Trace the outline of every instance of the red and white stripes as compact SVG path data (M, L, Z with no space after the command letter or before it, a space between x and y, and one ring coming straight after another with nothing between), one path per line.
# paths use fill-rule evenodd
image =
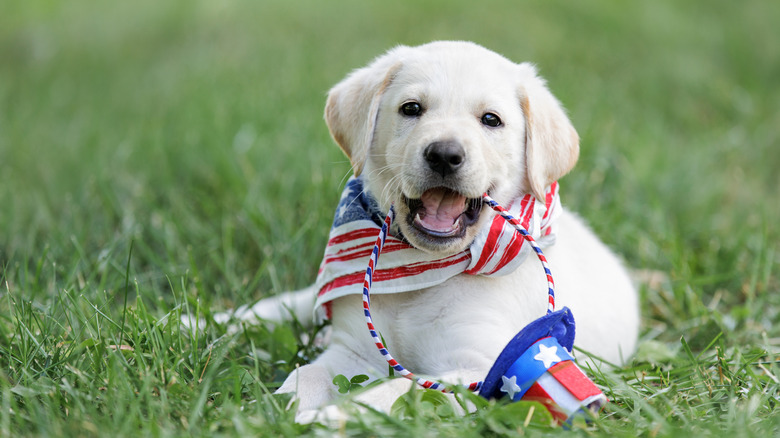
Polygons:
M401 238L388 234L383 250L383 262L381 267L373 272L373 294L399 293L434 286L460 274L499 276L511 273L534 253L523 237L503 218L497 215L477 235L469 247L458 253L443 257L416 249ZM363 191L360 178L349 180L339 205L317 279L318 294L317 305L325 309L325 317L330 317L328 305L333 300L342 296L359 293L365 269L365 259L369 257L384 215L374 210L367 210L369 196ZM554 244L557 225L556 220L561 212L557 181L549 186L543 203L529 194L513 199L507 209L543 248Z

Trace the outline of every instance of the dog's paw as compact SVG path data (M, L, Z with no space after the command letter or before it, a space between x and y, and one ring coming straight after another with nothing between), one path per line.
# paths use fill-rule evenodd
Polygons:
M348 420L349 416L340 406L334 405L327 405L319 409L302 410L297 412L295 418L295 422L302 424L319 423L331 427L337 427L343 424Z

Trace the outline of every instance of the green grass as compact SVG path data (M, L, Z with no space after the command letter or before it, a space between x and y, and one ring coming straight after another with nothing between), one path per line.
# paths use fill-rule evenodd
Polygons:
M284 397L270 395L288 371L318 354L301 327L249 327L234 336L212 323L202 335L180 330L181 312L206 314L310 283L315 275L335 203L350 166L330 139L321 117L326 90L351 70L398 43L416 44L435 39L471 39L515 59L534 61L568 111L582 138L582 157L576 169L562 181L564 203L581 213L631 267L666 273L664 280L642 289L644 342L636 359L625 367L592 371L612 402L594 424L559 434L614 436L775 436L780 434L780 246L779 153L780 51L776 30L780 7L776 2L589 2L445 1L390 3L347 1L50 2L35 0L5 4L0 15L0 436L329 435L324 427L294 425ZM492 404L462 418L417 392L394 415L356 414L337 431L346 435L413 436L541 435L557 432L534 421L524 428L528 406Z

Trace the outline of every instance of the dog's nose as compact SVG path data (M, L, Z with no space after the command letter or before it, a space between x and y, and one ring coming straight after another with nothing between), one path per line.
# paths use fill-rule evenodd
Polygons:
M461 145L455 141L443 141L431 143L427 146L423 153L425 159L432 170L444 177L453 173L461 167L465 160L465 151Z

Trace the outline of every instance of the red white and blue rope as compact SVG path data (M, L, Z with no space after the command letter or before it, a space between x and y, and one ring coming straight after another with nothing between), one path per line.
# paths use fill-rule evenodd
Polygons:
M415 382L422 387L443 392L451 392L444 384L418 377L401 365L398 361L394 359L385 346L374 325L370 311L370 290L373 279L373 273L378 262L378 258L384 245L390 227L396 214L392 205L380 231L369 259L363 283L363 303L364 313L368 329L380 353L385 359L393 370L403 376ZM519 220L510 215L507 211L485 193L482 200L510 223L532 246L541 262L546 274L548 286L548 314L553 312L555 307L554 292L554 284L551 273L545 257L541 249L527 230L521 225ZM470 391L479 391L484 383L480 381L464 385Z

